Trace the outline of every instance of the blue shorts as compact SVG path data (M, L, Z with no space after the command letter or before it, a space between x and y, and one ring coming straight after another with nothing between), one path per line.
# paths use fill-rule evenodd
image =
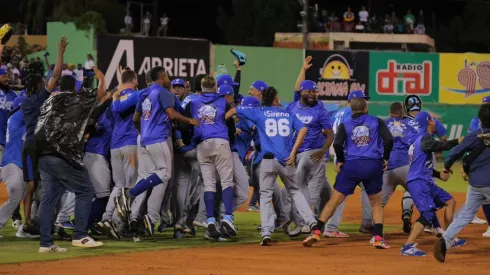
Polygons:
M381 160L373 160L361 159L359 160L349 160L344 163L340 171L337 175L334 187L335 190L347 196L353 194L356 186L363 182L367 195L373 195L381 192L383 183L383 169Z
M450 194L435 184L422 180L414 180L407 183L407 187L410 194L415 205L420 213L427 212L434 212L441 208L445 206L445 203L453 198Z

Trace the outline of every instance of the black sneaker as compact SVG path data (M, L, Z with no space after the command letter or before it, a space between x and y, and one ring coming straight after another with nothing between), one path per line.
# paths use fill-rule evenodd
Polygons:
M446 242L444 238L442 238L437 240L436 240L434 244L434 250L433 254L436 260L443 263L445 262L445 258L447 250L446 246Z
M260 241L260 246L270 246L271 241L272 243L271 237L267 235L268 236L263 236L261 242Z

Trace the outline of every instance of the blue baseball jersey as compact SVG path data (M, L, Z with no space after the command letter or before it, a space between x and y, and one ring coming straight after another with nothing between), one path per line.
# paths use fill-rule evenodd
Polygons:
M330 117L328 113L325 109L323 105L318 102L314 107L305 106L299 101L288 104L286 108L287 111L297 116L298 119L306 126L308 130L308 134L305 138L304 142L298 150L298 153L311 150L317 149L321 149L326 141L326 137L323 133L323 129L332 129L332 126L330 122Z
M21 105L22 110L24 115L24 119L26 127L26 140L31 141L35 140L34 132L37 124L40 113L40 109L42 105L50 96L50 92L45 88L37 93L32 94L24 99Z
M134 125L133 118L134 113L139 97L140 93L145 90L138 91L131 89L126 89L121 92L119 100L115 100L112 104L111 109L113 121L113 131L111 141L111 149L115 149L130 145L137 145L137 138L138 134Z
M136 111L141 112L141 146L144 146L163 142L170 138L172 126L170 118L166 115L166 108L174 108L176 105L175 96L165 88L157 84L153 84L140 94L138 105Z
M446 136L447 132L446 128L443 126L437 118L434 118L434 120L436 124L436 134L439 138L440 137ZM415 121L414 117L413 117L408 116L403 119L405 121L416 130L418 130L419 126L417 122Z
M277 107L258 107L254 108L240 107L236 107L236 115L241 119L246 119L252 122L255 126L259 134L261 151L262 155L269 154L274 155L275 159L283 165L285 165L285 161L289 156L294 144L294 137L297 131L303 128L304 124L293 114L288 112L281 108Z
M214 93L204 93L194 99L189 103L191 116L200 121L200 127L194 127L194 139L197 144L208 139L216 138L229 140L228 129L225 119L225 116L227 108L227 103L224 96Z
M404 120L399 118L390 118L385 121L386 125L393 137L393 149L390 155L390 158L388 162L388 166L387 170L391 170L400 167L404 166L409 164L408 153L410 146L414 141L417 135L417 131Z
M352 115L352 110L350 106L348 106L346 107L341 109L335 113L332 117L333 121L332 122L332 128L335 134L337 131L338 126L342 123L344 123L350 120Z
M110 155L110 145L112 134L113 129L112 120L112 114L110 109L108 108L98 119L94 132L90 136L85 146L85 152L87 152L102 155L108 159Z
M10 90L6 92L2 90L0 90L0 144L4 145L6 141L7 121L9 117L10 111L12 110L13 104L13 100L17 97L16 93Z
M468 130L468 134L469 134L477 130L479 130L481 129L481 125L480 121L476 115L475 118L474 116L470 122L470 124Z
M18 110L8 118L6 135L6 139L4 155L1 166L4 167L11 163L17 166L22 169L22 149L25 138L26 129L22 110Z
M263 155L261 151L260 141L260 137L259 136L258 131L252 122L248 120L239 120L243 123L241 123L239 128L243 131L250 133L254 146L255 152L253 160L253 164L257 164L261 162Z
M430 134L424 132L418 134L414 142L410 147L408 153L410 166L408 175L406 181L408 183L414 180L422 180L428 183L434 184L433 179L433 170L435 166L435 159L432 152L426 152L422 150L421 145L422 139Z
M345 160L370 159L382 159L382 150L379 145L383 143L378 131L379 125L379 121L377 117L366 114L357 117L343 123L345 128L346 135L345 154L346 152Z
M184 99L181 103L181 107L185 110L189 102L190 102L199 97L199 95L193 93L189 93Z
M232 146L232 151L236 151L238 154L242 162L243 163L248 152L251 146L252 136L252 130L247 124L247 120L241 120L236 124L236 128L240 129L241 133L235 136L235 140Z

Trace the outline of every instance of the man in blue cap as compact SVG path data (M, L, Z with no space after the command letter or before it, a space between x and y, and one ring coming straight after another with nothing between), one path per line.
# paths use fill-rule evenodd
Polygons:
M181 79L177 78L171 81L171 89L172 93L176 95L179 99L180 100L182 100L185 95L185 81Z
M265 81L259 80L255 80L257 81L254 81L248 91L249 95L255 97L260 100L262 100L262 93L269 87Z
M232 87L234 92L234 101L235 105L239 104L243 98L243 96L239 93L240 85L239 80L240 82L240 75L241 70L237 69L237 73L234 80L229 74L223 74L217 77L216 82L217 80L217 86L219 87L222 85L228 85Z
M12 91L9 87L9 80L7 71L4 69L0 69L0 162L3 157L7 127L7 122L9 114L12 109L13 101L17 96L15 92ZM1 51L0 54L1 57Z
M425 252L417 248L416 240L420 234L424 231L424 227L432 224L436 228L442 227L434 217L438 209L445 207L445 227L449 226L453 219L456 202L454 198L444 190L435 184L433 178L436 177L443 181L449 180L450 173L446 171L439 172L435 169L437 164L433 155L436 152L448 151L459 144L463 138L451 140L444 142L435 140L433 136L437 130L435 121L429 113L425 112L420 112L415 116L414 121L418 126L417 135L408 152L410 168L406 181L406 185L416 207L421 214L417 221L413 226L407 241L401 250L401 255L406 256L426 256ZM456 239L452 245L457 246L465 245L465 241Z

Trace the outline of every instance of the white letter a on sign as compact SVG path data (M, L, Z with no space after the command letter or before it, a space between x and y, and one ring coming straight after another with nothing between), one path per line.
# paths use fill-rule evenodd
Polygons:
M121 63L124 53L126 53L126 66L135 71L134 62L134 45L133 40L119 40L119 42L109 65L105 74L105 83L106 89L108 89L115 75L119 83L121 82L119 71L119 67Z

